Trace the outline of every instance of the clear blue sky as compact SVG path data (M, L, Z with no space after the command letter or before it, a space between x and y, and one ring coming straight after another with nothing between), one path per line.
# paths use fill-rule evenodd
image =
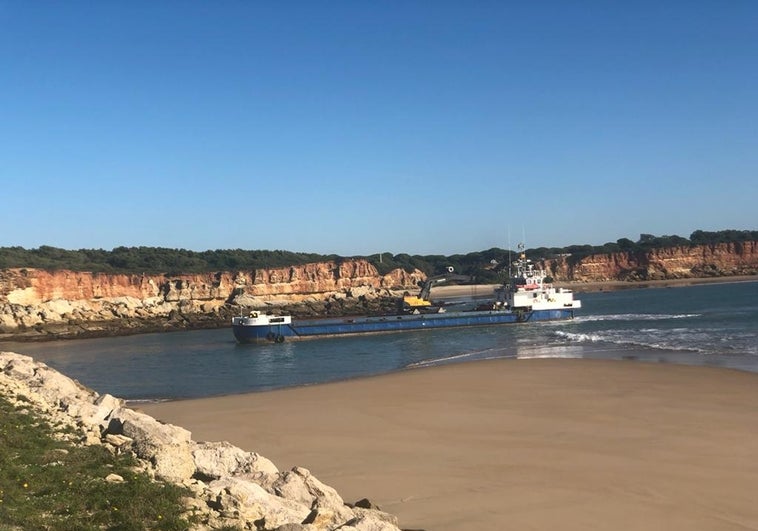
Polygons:
M270 249L350 255L377 253L450 254L513 246L525 236L527 247L599 244L645 233L688 237L693 230L758 229L758 2L752 0L600 2L416 1L178 1L34 2L0 0L0 246L87 248L150 246L192 249Z

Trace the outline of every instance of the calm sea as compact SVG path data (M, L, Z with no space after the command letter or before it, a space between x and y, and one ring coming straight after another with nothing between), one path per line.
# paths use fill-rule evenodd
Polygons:
M660 289L640 289L580 294L583 306L573 321L532 323L461 329L411 332L259 345L237 345L230 329L208 330L42 343L0 343L0 349L31 355L97 391L132 400L156 400L210 396L284 388L390 372L408 368L494 358L584 358L629 359L644 362L706 365L758 372L758 281Z

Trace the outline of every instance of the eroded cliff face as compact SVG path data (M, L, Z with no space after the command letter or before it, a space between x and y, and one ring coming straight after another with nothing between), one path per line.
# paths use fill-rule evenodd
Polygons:
M372 301L392 295L394 290L414 289L425 276L419 271L408 273L403 270L395 270L386 275L379 275L375 267L365 260L349 260L261 270L171 276L159 275L136 275L18 269L0 270L0 333L25 336L46 335L65 336L124 332L130 329L141 331L189 326L218 326L242 308L261 308L308 303L315 305L313 312L328 312L335 306L366 306Z
M291 267L177 276L112 274L26 269L0 269L0 338L35 339L49 337L76 337L187 328L216 327L227 324L231 316L250 309L276 308L285 313L301 316L376 314L391 310L395 300L406 290L414 291L425 276L420 270L409 273L401 269L380 276L374 266L364 260L344 260ZM545 261L543 265L557 281L586 282L657 280L758 274L758 242L661 249L640 253L599 254L580 258L567 256Z
M619 280L624 281L654 280L744 275L758 275L758 241L737 243L657 249L646 252L601 254L584 257L580 259L568 256L545 261L544 267L559 281L596 282Z

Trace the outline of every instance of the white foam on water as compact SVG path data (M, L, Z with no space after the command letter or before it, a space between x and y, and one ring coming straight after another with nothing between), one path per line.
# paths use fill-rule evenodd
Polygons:
M702 314L646 314L633 313L629 314L590 315L576 317L571 321L566 322L582 323L586 322L607 321L654 321L678 319L697 318L702 316Z
M597 333L574 333L562 331L556 331L556 335L567 340L577 342L590 342L607 341L607 338L601 334Z
M603 342L617 345L641 347L673 351L684 351L705 353L709 351L707 340L707 336L700 331L685 328L664 330L658 329L630 330L606 330L601 332L585 333L577 333L561 331L554 332L558 337L571 342L584 343L598 343Z

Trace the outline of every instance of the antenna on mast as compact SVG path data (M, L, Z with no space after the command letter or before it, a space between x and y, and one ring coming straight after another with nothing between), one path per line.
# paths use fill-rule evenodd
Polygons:
M511 244L510 227L509 225L507 230L508 238L508 276L510 279L511 275L512 253Z

